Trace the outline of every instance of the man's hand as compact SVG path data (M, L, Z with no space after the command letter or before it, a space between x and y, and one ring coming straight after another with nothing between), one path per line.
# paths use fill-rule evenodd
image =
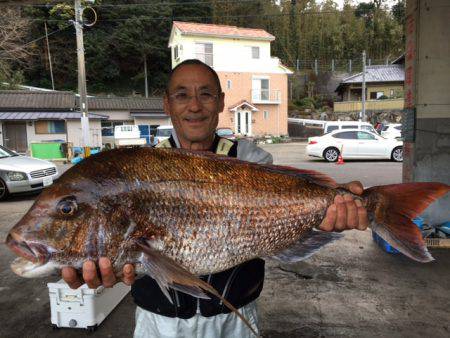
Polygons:
M105 287L111 287L118 282L115 276L110 260L104 257L101 257L98 262L101 278L97 275L97 267L93 261L86 261L83 263L82 274L82 279L77 275L77 271L73 268L69 267L64 267L62 270L62 277L69 286L70 288L75 289L82 285L84 280L88 287L94 289L101 285ZM127 285L134 284L135 276L134 266L131 264L125 264L123 268L123 274L122 281Z
M355 229L362 230L366 230L369 224L367 213L360 200L356 200L349 194L344 194L343 196L339 195L335 196L334 203L327 210L326 215L322 222L318 228L323 231L339 231ZM348 190L354 194L361 195L363 192L363 187L361 183L357 181L353 181L339 186Z

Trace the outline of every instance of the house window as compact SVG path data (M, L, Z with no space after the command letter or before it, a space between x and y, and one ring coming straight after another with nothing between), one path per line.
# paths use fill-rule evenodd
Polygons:
M370 92L370 99L373 100L379 99L380 97L384 95L384 92Z
M264 111L264 118L266 121L269 117L269 112L268 111Z
M174 59L177 60L179 59L179 48L177 44L174 48Z
M50 121L36 121L35 124L35 133L38 134L50 134L65 133L66 131L65 121L61 120L54 120Z
M259 59L260 57L260 48L258 47L251 47L252 57L254 59Z
M211 43L196 43L195 46L196 59L197 59L203 62L212 67L213 65L213 44Z
M231 89L232 87L232 81L231 80L227 80L227 89Z
M252 81L252 94L253 100L256 100L267 101L270 99L269 90L269 79L259 78L254 78Z
M102 136L114 136L114 130L115 126L122 125L125 123L122 121L103 121L101 122Z

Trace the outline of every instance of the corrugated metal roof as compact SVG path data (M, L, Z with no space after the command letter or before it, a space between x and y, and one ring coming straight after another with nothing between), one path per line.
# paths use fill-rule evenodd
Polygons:
M88 108L94 110L123 110L138 111L159 112L163 112L163 98L159 97L146 98L134 97L88 97Z
M0 112L0 120L29 120L27 121L34 120L56 120L61 119L59 120L80 119L81 117L81 112ZM108 116L98 114L94 114L90 113L88 115L90 119L108 119Z
M27 109L40 110L38 109L72 110L75 108L75 95L70 92L61 92L23 91L0 91L0 109L12 109L16 110L21 109Z
M366 69L365 81L369 83L384 82L404 82L404 69L403 65L396 65L379 65L367 66ZM343 79L340 85L344 84L357 83L362 83L362 72Z
M186 22L174 21L173 26L179 29L182 34L202 35L227 37L234 38L241 38L274 41L275 37L266 31L262 29L245 28L234 26L211 24L206 24L190 22Z

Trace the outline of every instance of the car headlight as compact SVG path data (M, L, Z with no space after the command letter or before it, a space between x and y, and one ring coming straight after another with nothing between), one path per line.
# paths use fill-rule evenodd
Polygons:
M12 172L8 172L7 175L10 181L16 181L27 180L27 178L26 174L21 172L17 172L11 171Z

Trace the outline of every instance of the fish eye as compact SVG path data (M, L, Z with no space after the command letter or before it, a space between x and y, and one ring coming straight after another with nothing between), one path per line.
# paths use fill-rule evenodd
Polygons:
M57 206L57 210L61 215L66 216L70 216L74 215L77 210L77 204L74 198L68 198L59 202Z

